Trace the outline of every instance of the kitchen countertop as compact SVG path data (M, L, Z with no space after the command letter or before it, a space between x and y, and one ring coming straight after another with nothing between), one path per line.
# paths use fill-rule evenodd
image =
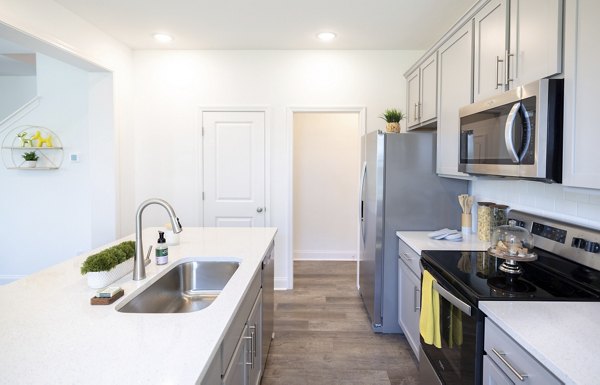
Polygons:
M139 384L192 384L203 376L216 352L230 323L253 277L260 267L262 259L277 231L273 228L185 228L180 235L180 246L169 246L169 265L158 266L153 262L146 267L147 279L137 282L132 280L131 272L114 284L125 289L125 296L109 306L90 306L90 299L97 290L88 288L85 277L80 275L80 266L87 256L107 247L135 237L130 236L6 285L0 287L0 330L0 383L18 383L105 384L116 383ZM149 284L155 281L176 262L190 257L208 260L240 260L240 266L217 299L209 307L197 312L178 314L140 314L120 313L115 310L116 306L141 291ZM158 228L144 230L145 248L154 243Z
M436 240L430 238L426 235L434 230L430 231L397 231L396 235L421 256L422 250L460 250L483 251L489 249L490 243L486 241L480 241L477 236L477 234L470 234L465 237L463 235L463 240L459 242L444 240Z
M598 363L598 356L600 340L600 328L597 322L600 317L600 302L550 302L540 301L536 302L524 301L483 301L478 303L484 313L559 379L568 385L585 385L598 383L600 376L600 367Z

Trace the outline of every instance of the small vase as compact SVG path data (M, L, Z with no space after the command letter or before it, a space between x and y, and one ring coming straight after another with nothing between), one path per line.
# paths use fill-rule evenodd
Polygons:
M37 161L25 161L23 167L28 168L35 168L37 164Z
M390 122L386 124L386 131L390 133L399 133L400 131L400 123L398 122Z

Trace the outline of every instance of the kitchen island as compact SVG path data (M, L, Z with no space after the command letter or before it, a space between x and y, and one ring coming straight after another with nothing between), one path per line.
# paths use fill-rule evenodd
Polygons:
M180 235L180 245L169 247L169 264L157 267L154 260L146 268L147 279L133 282L131 272L113 284L124 289L126 295L111 305L103 306L90 306L90 299L97 290L88 288L85 278L78 272L87 255L134 237L127 237L7 285L0 287L0 304L2 311L0 318L0 383L14 383L107 384L116 383L139 384L193 384L203 378L254 277L261 268L262 260L277 233L275 228L185 228ZM208 307L197 312L174 314L137 314L116 312L115 308L140 292L157 279L176 262L190 258L202 260L233 260L241 262L239 267L216 300ZM155 242L158 228L143 230L146 247Z

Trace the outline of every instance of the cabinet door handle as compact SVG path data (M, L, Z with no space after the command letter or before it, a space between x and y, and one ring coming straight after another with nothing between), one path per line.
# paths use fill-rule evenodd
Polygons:
M504 85L503 82L500 81L499 76L499 63L504 63L504 60L502 59L498 56L496 56L496 86L495 88L497 89L502 86Z
M520 374L504 357L505 353L501 353L499 352L494 348L492 348L492 352L507 366L510 370L520 381L524 381L526 376L528 375L522 374Z
M414 121L417 121L418 119L418 103L415 103L414 108Z
M508 83L514 81L514 79L510 77L510 58L515 56L513 55L515 54L511 54L509 50L506 50L505 53L505 77L506 81L505 84L508 85Z
M256 328L256 324L250 326L251 331L252 329L251 335L253 339L252 340L252 348L253 356L256 357L257 353L257 347L256 349L257 343L257 337Z
M415 285L414 290L414 297L413 295L414 301L414 310L415 312L420 310L420 289L418 289Z
M254 359L252 349L253 351L252 345L252 341L254 337L254 332L252 332L250 336L244 336L243 339L248 340L250 340L250 350L248 353L247 351L245 352L250 354L250 362L246 362L245 363L246 359L244 359L245 365L250 365L252 370L254 363Z

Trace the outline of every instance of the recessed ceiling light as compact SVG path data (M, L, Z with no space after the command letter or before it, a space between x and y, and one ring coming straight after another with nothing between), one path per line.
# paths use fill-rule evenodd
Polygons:
M337 35L335 33L331 32L321 32L317 34L317 37L322 41L326 42L331 41L336 38Z
M155 33L153 36L155 40L161 43L167 43L172 41L173 39L173 37L167 34L163 33Z

